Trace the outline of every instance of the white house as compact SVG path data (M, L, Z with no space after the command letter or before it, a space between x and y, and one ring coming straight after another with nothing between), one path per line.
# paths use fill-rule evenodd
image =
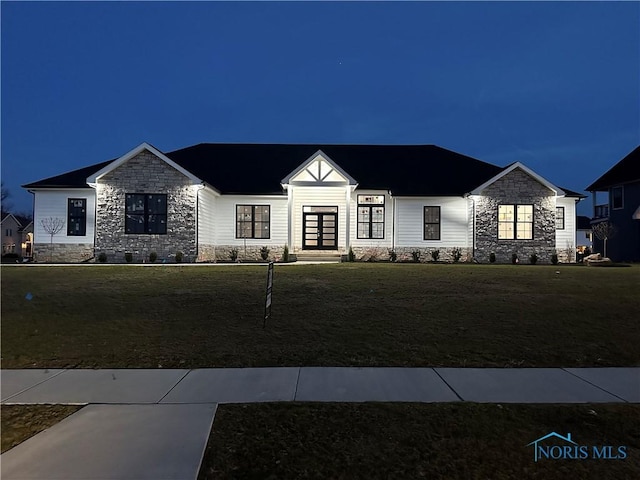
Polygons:
M438 249L442 260L450 258L454 250L462 252L462 259L487 262L492 252L499 262L509 262L514 252L526 263L533 252L543 264L556 252L563 261L575 261L575 204L584 196L552 184L519 162L500 167L432 145L309 145L287 144L199 144L166 154L145 142L118 158L22 186L34 194L34 252L37 258L48 258L52 247L54 260L75 262L96 258L103 252L110 262L122 262L127 252L140 262L153 251L161 258L170 259L179 250L191 261L229 260L232 250L238 250L240 255L258 259L261 247L268 247L272 256L281 257L285 244L293 255L319 251L345 255L351 248L357 256L387 257L392 250L400 257L419 250L423 259L431 258L429 252ZM65 220L65 228L51 239L41 224L46 217Z

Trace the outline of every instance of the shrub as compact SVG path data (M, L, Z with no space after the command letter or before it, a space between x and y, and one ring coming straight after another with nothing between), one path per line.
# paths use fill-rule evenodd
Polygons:
M126 252L125 255L125 259L127 263L131 263L133 260L133 256L131 252Z
M282 261L285 262L289 262L289 252L288 245L285 245L283 251Z
M230 250L229 254L229 258L234 262L237 260L238 256L238 250L235 248L234 248Z
M16 253L10 252L12 253L6 253L2 255L3 258L12 259L18 259L19 257L20 256Z
M531 264L534 265L537 263L538 258L536 254L534 253L530 255L529 259Z
M268 247L267 246L263 246L260 250L260 253L262 260L266 261L268 259L270 251Z
M438 249L434 249L436 250L431 251L431 255L433 262L437 262L439 258L439 255L440 253Z
M177 251L175 257L176 264L177 263L182 263L183 259L183 254L181 251Z
M101 252L98 256L98 261L101 263L106 263L107 259L107 256L105 252Z
M392 262L396 262L397 260L397 255L395 251L393 250L389 250L389 260Z
M462 256L462 253L460 248L454 248L452 251L452 258L454 263L458 263L460 260Z
M553 253L551 257L551 261L553 265L557 265L558 263L559 262L557 253Z
M495 253L491 252L493 253L490 253L489 259L490 263L495 263L496 261L496 257Z
M513 253L512 256L511 260L514 265L519 263L518 255L515 253Z
M151 251L149 255L149 260L152 264L153 263L157 260L157 253L155 251Z
M355 255L351 246L348 253L348 261L350 262L354 262L355 260Z
M420 260L421 253L419 250L415 250L411 252L413 262L418 263Z

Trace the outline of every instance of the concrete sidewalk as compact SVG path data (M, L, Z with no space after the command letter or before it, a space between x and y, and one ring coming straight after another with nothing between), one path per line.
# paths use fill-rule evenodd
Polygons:
M462 401L500 403L640 403L640 368L543 368L535 369L459 368L282 367L278 368L177 369L23 370L0 370L2 404L89 404L82 409L51 428L29 439L1 456L0 476L4 479L99 479L121 480L196 479L209 436L217 404L286 401L351 402L458 402Z
M269 367L263 368L163 369L96 369L0 370L1 398L3 404L159 404L242 403L284 401L360 402L367 401L396 402L440 402L463 401L498 403L561 403L640 402L640 367L615 368L426 368L365 367Z

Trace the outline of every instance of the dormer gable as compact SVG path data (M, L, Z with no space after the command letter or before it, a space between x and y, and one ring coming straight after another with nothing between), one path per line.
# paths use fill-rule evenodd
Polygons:
M357 183L353 178L340 167L327 155L319 149L317 152L312 155L296 169L293 171L282 180L282 185L321 186L356 185Z

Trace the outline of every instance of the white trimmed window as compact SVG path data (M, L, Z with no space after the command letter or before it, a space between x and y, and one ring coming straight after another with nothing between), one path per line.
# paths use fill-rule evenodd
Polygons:
M441 217L440 206L425 206L423 210L424 212L424 240L441 240Z
M565 207L556 207L556 229L559 230L564 230L565 228Z
M533 205L498 205L498 239L503 240L511 240L515 239L522 240L533 239Z
M357 239L384 239L384 220L385 214L384 195L357 195L358 204L357 227Z
M236 205L236 238L255 238L270 239L270 205Z

